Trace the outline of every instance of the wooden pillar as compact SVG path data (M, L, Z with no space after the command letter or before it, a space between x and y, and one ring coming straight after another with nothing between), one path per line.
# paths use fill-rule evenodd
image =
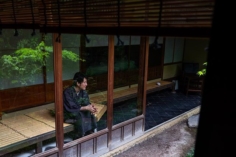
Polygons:
M80 50L79 54L80 58L85 59L86 57L86 44L85 37L86 36L82 35L80 37ZM86 62L84 62L80 61L80 69L77 70L80 71L84 73L86 73Z
M54 68L54 76L55 100L55 105L56 125L56 143L59 150L58 155L61 157L63 156L64 133L63 126L63 92L62 73L62 46L61 42L56 42L58 35L59 34L55 33L53 35L53 42Z
M141 37L140 44L140 51L139 70L138 91L137 96L138 94L137 101L137 108L138 110L137 115L145 114L146 106L146 89L147 79L148 67L148 63L149 45L149 38L147 37Z
M107 86L108 84L107 95L107 124L109 132L108 135L108 146L110 145L111 139L112 126L113 120L113 96L114 78L114 36L112 35L111 34L108 38L108 79Z
M130 57L131 53L130 55L131 45L131 36L129 36L129 42L128 55L128 72L131 71L130 68ZM129 88L131 88L131 84L132 84L130 80L130 75L127 75L126 79L127 78L126 82L127 80Z
M43 76L44 91L44 97L46 103L47 101L47 76L46 69L47 71L46 66L45 64L42 68ZM42 35L42 41L45 42L45 33L40 34ZM46 62L46 58L44 56L43 60Z
M161 60L161 80L163 80L164 64L164 59L165 53L165 49L166 37L163 37L162 51L161 54L162 59Z

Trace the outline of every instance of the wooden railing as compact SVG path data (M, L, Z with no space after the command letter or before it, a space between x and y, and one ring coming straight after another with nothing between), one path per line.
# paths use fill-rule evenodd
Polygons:
M50 138L55 137L55 119L51 114L50 116L49 110L54 109L54 103L52 104L46 105L26 110L21 110L18 114L12 113L14 116L9 115L4 117L4 119L0 120L0 130L2 130L2 133L0 137L0 141L2 141L0 144L0 156L10 152L33 144L37 144L37 153L42 152L42 141ZM90 98L92 103L94 103L98 110L98 111L95 115L97 121L99 121L107 109L106 103L108 94L105 91L101 93L91 94ZM137 85L132 85L131 87L127 86L120 89L114 90L114 103L118 103L123 101L137 97ZM168 81L155 80L147 82L147 94L169 88L174 92L175 83ZM65 133L73 130L73 125L64 123L64 129ZM7 136L11 136L11 140L8 139ZM99 94L103 94L102 96Z

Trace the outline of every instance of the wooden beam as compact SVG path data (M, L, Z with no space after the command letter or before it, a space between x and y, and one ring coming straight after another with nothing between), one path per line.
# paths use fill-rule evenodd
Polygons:
M203 27L205 26L200 27L196 27L192 26L193 27L161 27L159 31L159 36L165 36L186 37L202 37L209 38L210 36L211 31L211 27ZM80 28L76 27L62 27L61 29L61 33L85 34L93 34L102 35L106 34L107 35L111 35L116 34L117 30L117 27L88 27L85 31L85 28L81 27ZM131 27L120 27L119 31L121 35L131 35L150 36L154 36L154 35L156 31L157 27L133 27L129 26ZM40 32L55 33L59 30L55 29L58 28L57 26L55 27L48 27L44 28L44 27L40 28L38 27L35 29L40 29ZM30 26L25 24L17 24L17 28L20 29L32 29L32 28L31 24ZM15 25L8 25L4 24L3 26L2 24L2 29L15 29Z
M165 27L161 27L159 31L159 36L166 36L185 37L204 37L208 38L210 37L211 29L210 27L168 27L170 28ZM85 30L84 28L70 28L64 27L60 29L62 33L78 33L85 34L83 33L90 34L111 35L116 34L118 28L114 27L89 27ZM121 35L130 35L149 36L154 36L154 35L156 31L157 27L120 27L119 31ZM44 29L39 30L43 33L46 29L46 32L55 32L55 28L53 27L47 27L44 31Z

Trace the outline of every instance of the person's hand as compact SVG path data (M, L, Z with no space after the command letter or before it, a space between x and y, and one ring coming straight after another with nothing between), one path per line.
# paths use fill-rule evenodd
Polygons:
M97 112L97 108L92 104L91 104L87 106L87 110L89 110L92 114L93 112L93 114Z
M97 111L97 109L94 104L91 104L94 110L94 113L98 112Z

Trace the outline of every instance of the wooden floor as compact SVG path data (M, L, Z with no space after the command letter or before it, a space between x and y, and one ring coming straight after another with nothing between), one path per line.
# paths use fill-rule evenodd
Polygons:
M123 87L118 89L114 89L114 95L113 93L114 100L113 98L113 103L117 103L133 98L137 96L137 85L134 85L130 87ZM150 93L164 89L169 88L171 88L173 91L174 93L174 88L175 84L174 82L166 81L162 81L158 80L156 81L151 81L147 83L147 94ZM107 100L107 92L105 91L106 92L101 92L90 96L91 103L92 102L100 104L106 104ZM157 85L157 82L161 84L159 85Z
M17 114L13 116L5 118L3 118L0 122L0 156L8 152L9 152L22 148L26 147L33 144L37 144L38 148L37 149L38 153L42 151L42 146L41 142L45 140L50 138L55 137L55 118L49 114L49 108L45 108L37 111L22 113L24 114ZM64 123L64 133L69 132L73 130L73 125Z

